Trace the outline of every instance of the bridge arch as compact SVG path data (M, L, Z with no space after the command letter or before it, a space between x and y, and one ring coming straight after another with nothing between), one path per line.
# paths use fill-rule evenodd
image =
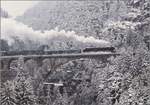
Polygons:
M37 69L37 62L33 59L26 59L24 62L24 67L26 71L28 71L30 76L34 77L35 75L35 73Z

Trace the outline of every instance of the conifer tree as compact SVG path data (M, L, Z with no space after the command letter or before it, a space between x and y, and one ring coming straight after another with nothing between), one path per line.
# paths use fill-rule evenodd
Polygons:
M35 98L31 82L32 81L30 77L29 76L28 71L27 73L24 69L24 61L23 57L20 57L18 61L18 65L17 70L18 68L18 74L15 80L15 95L16 93L15 97L16 101L16 105L34 105L35 103Z
M1 105L16 105L15 98L14 88L14 84L10 81L8 81L4 83L3 86L0 91L0 101Z

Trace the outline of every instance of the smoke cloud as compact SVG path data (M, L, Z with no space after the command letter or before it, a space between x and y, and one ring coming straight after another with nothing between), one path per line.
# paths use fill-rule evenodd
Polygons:
M14 38L17 38L25 43L26 43L27 39L28 40L32 41L32 43L39 43L40 45L45 44L52 46L57 46L58 42L63 48L65 45L64 43L70 43L74 46L79 47L77 48L84 47L89 47L93 46L98 47L107 47L112 45L108 42L104 40L95 39L95 38L91 36L92 37L78 36L74 31L70 31L60 30L60 32L57 28L53 30L45 31L43 33L39 31L35 31L31 28L26 25L25 25L22 23L21 23L9 18L10 19L1 18L1 35L2 39L4 39L8 41L8 42L10 46L13 42L14 44ZM53 45L52 44L53 42Z

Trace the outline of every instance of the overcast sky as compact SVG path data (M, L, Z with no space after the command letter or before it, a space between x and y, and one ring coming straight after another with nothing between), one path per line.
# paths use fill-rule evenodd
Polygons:
M39 2L40 1L14 1L16 0L12 1L6 1L2 0L1 3L1 8L5 10L13 17L19 16L23 14L26 10L30 8Z

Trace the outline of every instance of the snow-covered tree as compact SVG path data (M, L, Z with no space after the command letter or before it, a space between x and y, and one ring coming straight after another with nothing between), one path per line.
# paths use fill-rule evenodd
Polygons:
M116 58L113 65L115 66L114 72L115 71L121 74L122 75L119 90L121 90L119 97L120 98L116 100L119 100L118 104L125 105L132 105L136 104L147 105L149 104L149 95L144 92L149 92L149 84L146 82L150 80L148 78L143 79L141 78L145 77L145 73L146 71L148 76L149 74L149 70L145 69L145 68L149 67L149 63L150 61L149 57L150 55L148 46L149 46L147 42L146 44L144 38L149 36L149 28L150 16L148 15L150 11L149 8L149 1L147 0L128 0L130 1L125 1L128 7L128 12L126 15L122 16L122 20L116 22L112 22L104 31L104 37L105 37L109 38L112 43L116 46L122 55L121 56ZM107 88L112 88L111 85L108 85ZM108 100L109 95L107 96L106 94L106 100ZM111 91L108 91L108 94L111 94ZM113 103L112 105L116 105L118 103ZM105 35L109 35L109 37L107 36Z
M1 105L16 105L15 97L14 86L13 82L12 81L8 81L6 82L5 82L1 88L0 93L0 97L1 97L0 101Z
M18 74L15 80L14 79L15 83L15 97L16 105L33 105L35 104L35 100L34 91L31 83L32 81L29 75L29 73L24 70L24 60L21 56L18 61L18 67L17 65L18 73Z

